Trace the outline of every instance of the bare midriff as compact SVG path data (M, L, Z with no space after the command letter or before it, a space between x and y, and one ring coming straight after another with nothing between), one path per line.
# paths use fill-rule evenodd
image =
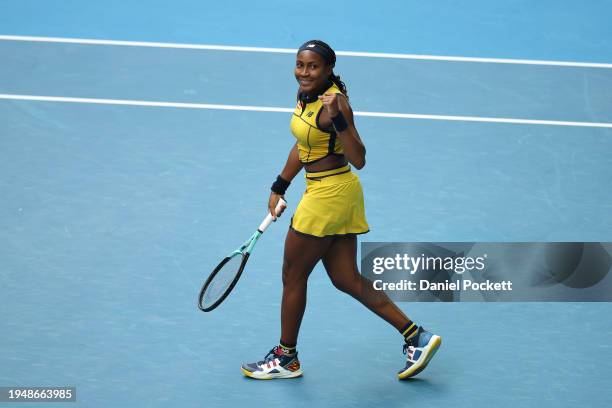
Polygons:
M331 155L319 160L315 163L309 164L305 164L304 167L307 172L320 172L342 167L349 163L344 155L340 156L336 155Z

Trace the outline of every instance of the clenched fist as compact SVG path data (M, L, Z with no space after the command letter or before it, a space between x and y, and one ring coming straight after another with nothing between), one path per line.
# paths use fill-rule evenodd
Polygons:
M334 93L326 93L323 95L319 95L318 97L323 103L324 108L329 112L330 118L337 116L340 110L338 96L338 94Z

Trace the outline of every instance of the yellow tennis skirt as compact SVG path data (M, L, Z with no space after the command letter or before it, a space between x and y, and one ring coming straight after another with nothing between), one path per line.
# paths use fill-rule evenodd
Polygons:
M350 166L346 165L340 168L322 172L306 173L306 190L301 199L291 220L291 227L295 232L317 237L363 234L370 231L365 216L363 192L358 176L352 172Z

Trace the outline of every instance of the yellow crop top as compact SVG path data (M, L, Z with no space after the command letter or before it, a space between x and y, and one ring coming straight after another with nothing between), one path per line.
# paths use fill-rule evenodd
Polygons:
M343 147L334 130L333 126L327 129L322 129L319 124L319 117L323 109L323 102L317 99L302 106L302 102L298 101L290 123L290 130L297 140L299 159L303 164L312 163L330 155L343 155ZM324 92L328 93L341 93L341 90L334 84Z

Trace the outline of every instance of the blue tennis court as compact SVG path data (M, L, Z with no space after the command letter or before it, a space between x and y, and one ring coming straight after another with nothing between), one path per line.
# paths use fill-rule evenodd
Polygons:
M308 303L298 343L305 376L293 381L258 382L242 377L240 363L261 358L279 338L282 251L289 218L305 188L299 174L288 192L289 211L263 235L235 291L214 313L202 314L196 307L196 295L204 279L222 256L245 240L265 215L270 185L283 165L294 140L289 131L290 112L295 104L294 54L278 49L293 49L309 38L322 38L341 52L335 70L346 82L357 126L367 148L367 166L360 171L370 231L361 241L447 241L512 242L612 241L612 32L608 20L612 7L609 1L578 2L474 1L468 6L449 0L429 3L381 1L378 6L341 1L322 18L320 9L282 2L250 3L74 1L4 1L0 6L0 341L0 386L77 386L77 401L68 407L218 407L260 404L268 406L399 406L511 407L608 406L612 361L610 303L399 303L410 317L443 336L442 348L427 370L410 382L398 382L394 374L404 365L400 338L392 327L333 287L320 264L309 279ZM235 50L227 46L268 47L273 50ZM471 57L516 60L501 62L470 61ZM356 52L399 54L403 56L358 56ZM450 58L413 58L406 55L446 56Z

